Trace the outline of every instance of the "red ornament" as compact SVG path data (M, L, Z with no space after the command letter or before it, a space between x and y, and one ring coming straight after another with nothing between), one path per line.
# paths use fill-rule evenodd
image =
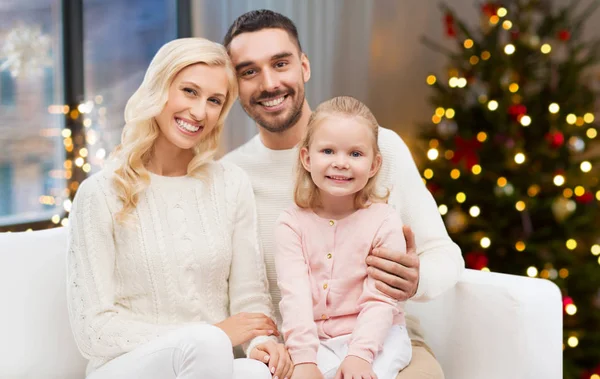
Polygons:
M476 251L477 252L470 252L465 255L465 262L467 266L468 267L472 269L479 270L487 266L488 262L488 258L487 257L484 253Z
M497 12L499 8L498 5L491 3L486 3L482 5L482 11L487 17L491 17L497 15Z
M520 35L519 31L515 30L512 30L510 33L511 40L513 41L517 41L519 39Z
M570 32L564 28L557 33L557 38L565 42L569 40L571 36Z
M444 17L444 22L445 26L446 34L449 37L455 37L456 35L456 30L454 22L454 18L452 14L450 13L446 13Z
M469 140L464 139L460 136L456 136L454 140L456 146L454 155L451 161L455 164L458 164L464 158L467 169L471 170L473 166L479 163L479 159L477 154L477 150L481 147L481 143L474 137Z
M508 114L516 121L519 121L521 117L527 113L527 107L521 104L512 104L514 105L509 106L507 112L508 110Z
M581 204L588 204L594 201L594 196L591 192L587 191L585 193L580 196L575 196L576 201Z
M560 147L564 144L565 139L563 133L559 131L552 131L547 133L545 137L551 148L556 149Z

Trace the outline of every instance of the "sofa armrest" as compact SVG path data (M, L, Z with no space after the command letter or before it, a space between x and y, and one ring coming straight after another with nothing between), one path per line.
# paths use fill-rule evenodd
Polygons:
M427 303L407 302L406 313L415 317L422 323L426 341L433 350L444 371L446 379L504 379L509 378L530 379L562 379L562 298L558 287L551 281L518 276L470 270L466 270L455 287L439 297Z

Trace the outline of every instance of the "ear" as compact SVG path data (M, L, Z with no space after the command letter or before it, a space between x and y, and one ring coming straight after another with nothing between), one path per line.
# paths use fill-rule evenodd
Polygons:
M372 163L371 168L369 172L369 178L371 178L376 175L380 168L382 163L382 158L381 154L377 154L374 158Z
M306 171L311 172L310 165L310 158L308 149L306 147L302 147L300 151L300 160L302 165Z
M311 75L310 64L309 60L306 54L305 53L301 53L301 65L303 74L303 78L304 82L305 83L309 81Z

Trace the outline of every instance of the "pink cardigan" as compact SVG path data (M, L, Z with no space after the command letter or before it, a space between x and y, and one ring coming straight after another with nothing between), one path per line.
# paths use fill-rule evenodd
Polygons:
M406 246L400 217L390 205L377 203L360 210L340 220L331 220L322 218L309 209L302 209L295 205L282 212L276 224L275 234L276 248L275 259L279 286L282 296L280 309L283 320L282 331L289 351L294 364L316 362L319 340L350 334L348 355L354 355L371 362L380 350L391 326L397 324L404 324L403 304L384 295L375 288L374 280L367 276L366 258L373 247L384 247L397 251L406 252Z

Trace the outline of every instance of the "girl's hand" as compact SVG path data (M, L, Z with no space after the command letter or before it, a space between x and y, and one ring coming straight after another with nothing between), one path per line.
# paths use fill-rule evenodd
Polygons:
M234 315L215 325L224 331L229 337L233 346L236 346L247 342L258 336L268 336L272 335L279 336L279 333L273 320L267 316L261 313L241 313Z
M263 362L268 365L270 371L274 379L290 379L294 370L293 364L290 356L284 344L278 343L270 340L258 345L252 349L249 356L250 358Z
M316 364L312 363L305 363L299 364L294 366L293 374L291 379L324 379L324 376L318 368Z
M343 361L338 370L336 374L335 379L378 379L372 369L372 365L368 362L363 359L356 356L347 356Z

